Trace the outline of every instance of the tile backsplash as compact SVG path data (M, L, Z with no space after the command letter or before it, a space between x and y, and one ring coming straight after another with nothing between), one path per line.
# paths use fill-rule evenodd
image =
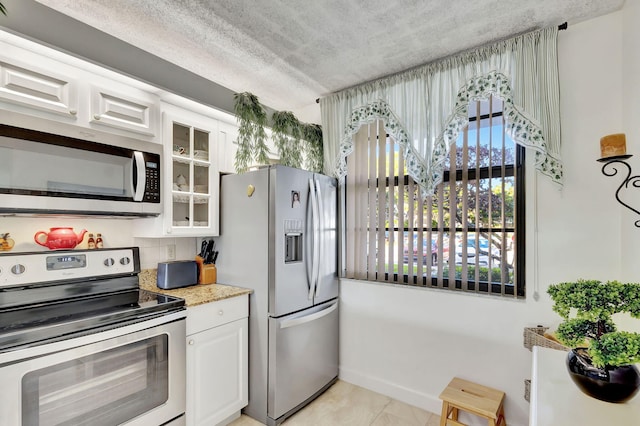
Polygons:
M199 250L196 238L133 238L133 231L134 221L126 219L94 218L57 216L44 217L0 217L0 234L8 233L15 242L12 252L25 252L48 251L48 249L35 243L34 236L38 231L48 232L51 227L70 227L78 234L83 228L88 231L76 249L87 249L88 233L101 233L104 241L104 248L136 246L140 247L141 263L141 269L156 269L157 263L172 260L192 260ZM175 259L169 259L168 254L175 254Z
M196 238L184 238L133 238L133 245L140 247L141 269L156 269L158 263L173 260L193 260L198 251L196 242ZM174 259L169 258L172 253L176 254Z

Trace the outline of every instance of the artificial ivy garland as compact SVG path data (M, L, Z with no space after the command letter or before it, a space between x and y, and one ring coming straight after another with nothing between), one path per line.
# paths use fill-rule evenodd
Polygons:
M235 112L239 123L238 148L235 158L235 168L238 173L246 171L250 164L252 158L262 164L266 164L268 160L266 141L266 134L264 128L267 123L267 114L256 96L247 92L235 93Z
M310 123L303 125L303 139L306 144L307 153L306 160L306 166L307 170L323 173L323 137L321 125Z
M300 149L301 131L301 127L299 121L292 112L284 111L286 112L276 112L272 115L273 127L272 126L274 142L280 156L280 164L298 168L302 167L302 150Z
M281 164L298 168L303 167L303 156L306 160L304 166L307 170L321 172L323 164L322 133L321 127L316 124L301 123L291 112L274 112L272 116L272 128L275 145L279 155ZM235 111L239 125L238 147L235 158L235 166L236 172L240 173L247 170L252 161L262 164L267 164L269 160L267 155L266 136L264 128L267 124L267 114L256 96L247 92L235 93Z

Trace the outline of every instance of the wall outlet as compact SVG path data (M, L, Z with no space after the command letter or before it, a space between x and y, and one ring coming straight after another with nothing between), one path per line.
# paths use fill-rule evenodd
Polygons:
M167 260L175 260L176 258L176 245L174 244L168 244L166 247L166 256Z

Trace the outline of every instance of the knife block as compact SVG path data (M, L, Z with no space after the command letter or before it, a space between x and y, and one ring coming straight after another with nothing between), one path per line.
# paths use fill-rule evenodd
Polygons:
M199 284L215 284L217 279L217 270L215 264L203 264L200 270Z
M203 258L197 255L195 259L198 266L199 273L198 280L198 284L215 284L217 279L217 270L215 264L203 264Z

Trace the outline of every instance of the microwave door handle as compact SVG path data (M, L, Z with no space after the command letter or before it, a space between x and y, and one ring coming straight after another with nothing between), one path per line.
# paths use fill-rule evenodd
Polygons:
M146 178L144 156L142 152L138 151L134 151L132 160L132 174L131 183L132 189L133 201L139 202L143 200L143 198L146 186Z

